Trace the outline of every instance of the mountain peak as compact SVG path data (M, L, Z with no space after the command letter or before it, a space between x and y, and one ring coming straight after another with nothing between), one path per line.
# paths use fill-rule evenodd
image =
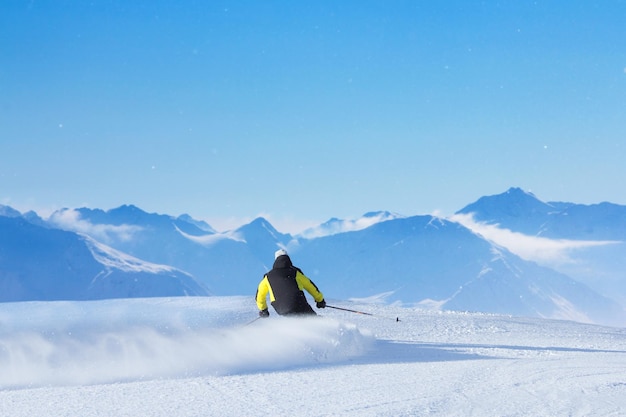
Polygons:
M249 236L260 232L264 234L267 233L280 239L285 236L287 236L279 232L273 227L269 221L262 217L258 217L249 223L238 228L235 232L243 234L245 236Z
M530 214L545 215L554 208L551 205L540 200L532 193L523 190L517 187L511 187L506 192L495 195L482 197L457 212L456 214L474 214L477 221L486 220L500 217L504 214L511 217L518 217Z
M507 194L515 194L513 193L522 194L532 194L531 192L527 192L525 191L520 187L513 187L515 186L511 187L504 193Z
M525 191L522 189L518 187L510 187L504 194L514 198L528 198L537 199L537 198L533 193L529 191Z
M145 212L136 206L131 204L125 204L115 208L111 209L107 211L107 213L112 214L131 214L129 213L138 214L146 214L146 212Z
M372 218L384 216L390 216L391 214L390 212L386 211L371 211L366 213L361 217L366 218Z
M199 220L194 219L194 218L187 214L183 214L179 216L178 216L177 220L183 222L190 224L198 228L203 231L211 233L217 233L217 231L207 223L205 221Z
M344 220L333 217L321 225L307 229L298 235L300 238L309 239L333 235L341 233L357 231L362 230L381 222L402 218L404 218L404 216L386 211L379 211L375 212L368 212L359 218L351 220Z
M14 209L11 207L3 205L0 204L0 216L11 217L20 217L22 214L18 211Z

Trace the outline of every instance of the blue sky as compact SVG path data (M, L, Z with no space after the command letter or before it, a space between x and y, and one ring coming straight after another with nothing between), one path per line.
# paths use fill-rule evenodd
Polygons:
M28 1L10 0L0 3L0 204L45 213L63 207L111 208L132 203L147 211L176 215L187 213L220 229L237 226L262 214L282 231L292 231L333 218L355 218L368 211L387 210L406 215L437 213L449 215L484 195L499 194L514 185L533 192L544 201L567 201L588 204L604 201L626 204L623 182L626 175L626 1L618 1L274 1Z

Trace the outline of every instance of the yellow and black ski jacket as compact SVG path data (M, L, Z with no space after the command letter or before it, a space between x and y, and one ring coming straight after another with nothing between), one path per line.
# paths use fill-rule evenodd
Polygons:
M281 315L316 314L308 303L304 294L303 290L309 292L316 302L322 301L324 297L315 284L298 268L293 265L288 255L281 255L275 261L272 270L265 274L258 286L256 297L256 302L259 310L263 310L267 308L267 296L269 293L271 304L276 312Z

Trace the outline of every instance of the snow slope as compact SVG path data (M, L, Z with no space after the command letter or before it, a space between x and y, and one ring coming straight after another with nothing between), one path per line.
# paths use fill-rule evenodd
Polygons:
M206 288L193 277L182 271L166 265L160 265L140 260L105 245L85 235L35 225L20 217L13 218L0 216L0 301L59 300L87 300L111 298L180 296L187 295L201 296L210 294Z
M247 297L198 297L133 299L75 302L29 302L0 304L0 416L233 416L257 415L292 416L617 416L626 414L626 329L551 320L469 313L438 312L376 304L329 300L329 304L369 312L371 316L329 309L322 310L322 318L290 319L272 315L269 319L257 320L253 301Z

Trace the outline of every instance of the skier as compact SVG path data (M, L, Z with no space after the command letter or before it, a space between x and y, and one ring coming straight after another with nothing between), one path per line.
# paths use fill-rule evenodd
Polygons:
M310 293L316 302L316 308L326 308L326 303L324 297L315 284L298 268L294 266L287 252L283 249L280 249L275 252L275 259L272 270L266 273L258 286L256 297L256 302L259 309L259 316L264 318L269 316L267 301L267 296L269 292L271 304L276 312L280 315L317 315L307 301L303 289Z

